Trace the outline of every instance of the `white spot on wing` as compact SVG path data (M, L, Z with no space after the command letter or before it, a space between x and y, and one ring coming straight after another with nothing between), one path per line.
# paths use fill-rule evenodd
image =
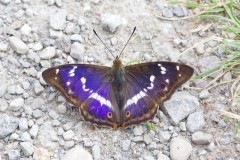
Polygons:
M55 77L55 80L57 80L57 77Z
M159 64L157 65L160 67L163 65Z
M179 77L181 77L181 74L179 74Z
M176 68L179 72L179 66L176 66Z
M83 85L86 83L86 79L87 78L83 77L80 79Z
M59 72L59 69L56 69L56 74L60 73Z
M145 97L146 96L148 95L142 91L139 92L139 93L135 95L130 99L128 99L126 105L123 107L125 108L130 105L135 104L137 104L139 100Z
M154 85L154 84L153 83L149 84L152 85L146 88L150 90L153 89Z
M90 96L90 98L92 98L100 102L101 106L104 105L105 105L111 108L111 102L108 100L107 100L103 97L97 93L92 93Z
M82 86L83 91L85 91L85 92L89 91L88 87L87 89L85 85Z
M151 75L150 77L150 81L153 82L154 82L155 78L155 76Z
M166 72L165 71L161 71L161 74L165 74Z
M72 73L68 76L72 77L75 76L75 75L76 74Z
M163 71L166 71L166 68L165 67L161 67L162 72Z
M68 81L69 82L66 82L67 87L68 86L72 83Z
M169 79L166 79L165 82L169 84Z

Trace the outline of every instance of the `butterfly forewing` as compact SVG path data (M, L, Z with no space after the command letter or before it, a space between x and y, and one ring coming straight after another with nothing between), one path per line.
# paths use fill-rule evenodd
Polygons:
M188 80L189 80L193 73L193 69L186 65L178 63L168 62L151 62L149 63L145 63L127 66L125 67L126 75L126 80L128 84L129 88L128 87L129 92L128 101L125 105L124 112L130 111L134 118L130 118L126 120L126 126L129 124L134 124L138 123L141 118L141 121L151 119L156 113L157 109L156 104L162 104L169 99L176 89ZM129 103L133 101L136 103Z
M108 112L112 112L110 99L109 92L109 79L110 81L109 73L111 68L102 66L83 64L70 64L66 65L62 65L45 70L42 75L45 81L51 86L57 89L63 94L67 101L71 102L75 106L81 108L81 113L85 120L91 121L98 124L105 125L112 125L110 121L107 120L107 116Z

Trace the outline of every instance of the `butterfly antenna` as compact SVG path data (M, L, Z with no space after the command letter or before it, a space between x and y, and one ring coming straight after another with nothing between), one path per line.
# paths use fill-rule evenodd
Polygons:
M123 51L132 37L134 33L136 30L136 26L135 26L131 34L131 35L128 40L121 52L120 51L119 57L120 57Z
M93 30L94 33L102 43L104 45L114 58L116 57L113 55L113 54L106 45L101 39L98 35L94 29Z

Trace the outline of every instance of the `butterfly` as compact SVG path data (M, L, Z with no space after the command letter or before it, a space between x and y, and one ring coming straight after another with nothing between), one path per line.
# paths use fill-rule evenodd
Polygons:
M170 98L177 88L190 79L194 71L190 66L179 63L159 61L155 62L141 63L132 65L124 66L120 59L121 51L120 55L115 57L112 67L103 66L88 64L68 64L56 66L43 71L42 75L46 83L62 93L65 99L80 109L81 115L85 120L101 126L109 126L115 129L120 127L125 128L129 126L153 119L160 105ZM135 27L131 37L137 28Z

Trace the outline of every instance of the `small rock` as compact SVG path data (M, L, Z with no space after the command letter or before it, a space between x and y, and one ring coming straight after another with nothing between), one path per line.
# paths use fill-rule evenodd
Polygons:
M19 129L22 131L24 131L28 129L28 123L26 118L20 118L19 121Z
M5 5L6 5L12 1L10 0L1 0L0 2Z
M179 129L180 127L181 131L184 131L185 133L186 129L187 131L186 124L185 122L180 122L179 125Z
M9 38L9 43L12 49L18 53L19 54L25 54L29 51L29 47L21 40L13 36Z
M173 13L171 9L166 8L162 10L162 16L165 17L169 18L173 17Z
M48 5L54 5L55 1L56 0L48 0Z
M221 138L219 141L220 144L223 145L227 145L231 142L229 138L227 137L225 138Z
M39 51L42 50L43 46L41 43L35 43L32 48L34 52L35 51Z
M143 134L143 130L142 125L138 125L134 127L133 132L135 136L139 136Z
M6 137L15 131L15 130L18 126L19 124L19 120L17 118L8 116L9 115L5 114L0 113L0 139L2 139Z
M94 160L97 160L101 158L100 149L99 145L95 144L92 148L92 152Z
M192 134L192 139L193 143L198 144L196 145L201 145L208 144L212 141L213 135L205 133L198 131L200 132L196 132Z
M30 130L29 132L31 136L31 137L36 138L38 133L39 128L38 125L33 125Z
M131 141L129 140L122 140L122 150L125 151L129 151L131 145Z
M223 119L219 120L218 125L219 126L217 127L224 128L228 125L227 124L224 120L221 120Z
M78 20L78 22L79 26L83 26L87 23L86 22L81 16Z
M185 91L181 91L183 92L175 92L170 100L166 102L165 103L163 108L164 112L166 112L170 119L173 124L176 125L182 120L188 116L191 113L195 111L195 109L199 107L199 103L197 98L189 93Z
M77 34L73 34L71 37L72 42L73 41L77 41L81 43L84 43L84 40L81 35Z
M43 112L41 110L37 109L35 110L34 110L32 114L33 114L33 117L37 119L43 116Z
M30 34L32 30L30 26L28 24L25 24L21 27L20 31L22 35L29 35Z
M80 61L82 61L85 54L85 48L83 44L76 42L74 42L71 47L70 55L74 58Z
M141 136L136 136L131 140L134 142L142 142L143 141L143 137Z
M41 59L49 59L53 58L56 54L56 51L54 47L47 47L41 52L39 52L39 55Z
M64 104L60 104L59 106L58 104L57 111L61 114L65 114L67 111L67 109L65 105Z
M73 140L69 141L66 141L64 145L64 149L66 149L66 150L73 147L75 144Z
M68 130L68 131L63 133L63 137L65 141L69 140L73 138L75 134L72 130Z
M170 143L170 156L172 160L187 160L189 157L192 151L192 147L191 143L190 143L184 139L180 137L176 137L172 139Z
M199 96L201 99L205 99L209 97L210 94L209 91L204 89L204 90L201 91L199 95Z
M200 55L202 55L205 51L204 45L205 44L201 43L199 44L195 47L195 51Z
M158 155L158 159L156 160L170 160L170 158L166 155L161 153L161 154Z
M9 160L19 160L20 158L20 154L19 150L9 150L8 152L8 156Z
M144 142L147 144L153 143L152 142L153 140L150 134L145 134L143 138Z
M26 131L22 133L20 137L21 141L30 142L32 140L30 134Z
M21 142L20 145L20 147L22 151L25 156L31 156L33 154L34 148L33 144L29 142Z
M221 60L216 56L208 56L206 57L200 58L198 61L199 69L200 67L201 72L205 72L210 70L214 68L219 66L221 64ZM215 73L209 76L214 77L220 73L218 72Z
M52 119L56 119L60 116L53 110L52 109L49 113L49 115Z
M50 155L50 153L48 152L49 151L44 148L36 148L34 149L33 158L35 160L51 160Z
M151 156L144 156L143 159L146 160L155 160L155 158Z
M60 7L64 4L62 4L62 0L55 0L56 5L59 7Z
M235 147L237 152L240 152L240 144L236 144L236 146Z
M8 107L8 102L7 104L6 100L2 99L0 99L0 105L1 103L0 108L0 112L4 112ZM1 97L1 96L0 95L0 97Z
M214 40L210 40L208 43L208 45L212 48L217 46L218 42Z
M190 132L195 132L201 129L205 126L205 122L203 113L199 112L195 112L195 113L190 114L188 118L187 119L187 127Z
M114 37L112 38L111 38L110 42L111 40L111 45L114 46L118 43L118 40Z
M184 17L186 15L185 11L186 13L186 8L182 6L176 5L173 6L173 11L172 11L174 15L176 15L178 17Z
M17 140L19 137L19 135L15 133L11 134L12 135L8 138L11 140Z
M112 33L114 33L122 24L122 17L119 15L103 14L101 19L102 27L103 29Z
M58 31L51 29L49 30L50 34L51 39L52 38L57 38L55 39L59 38L62 38L63 36L63 32L62 31Z
M161 143L167 142L171 137L171 134L167 131L160 131L159 134L159 139Z
M66 22L67 11L65 10L61 10L57 12L50 16L50 25L53 29L58 30L63 30L65 28Z
M75 146L75 147L67 151L65 155L62 158L62 160L93 160L92 155L90 153L79 146Z
M212 142L207 146L206 150L210 152L214 151L215 147L215 146L214 142Z

